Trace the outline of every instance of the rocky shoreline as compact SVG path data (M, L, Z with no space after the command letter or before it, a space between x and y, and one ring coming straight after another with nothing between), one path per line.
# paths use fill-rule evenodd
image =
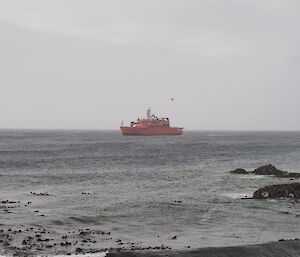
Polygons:
M51 254L59 255L84 254L103 252L137 251L142 250L170 250L171 247L164 245L148 246L144 246L139 242L134 242L124 241L111 235L111 232L98 231L89 229L81 229L67 232L63 235L48 229L42 228L35 228L32 227L24 229L15 229L9 228L5 230L3 229L0 230L0 246L8 255L17 256L30 256L41 255L43 256Z
M17 227L13 226L9 227L6 225L1 224L0 229L0 249L2 253L11 256L34 256L38 255L43 256L56 255L87 254L103 252L137 251L144 250L151 250L155 251L160 250L169 250L172 248L167 245L168 241L177 239L177 236L173 235L166 239L162 240L160 244L147 245L142 242L122 239L110 231L102 231L89 228L84 228L62 232L49 229L45 226L35 225L28 227L21 225ZM26 202L8 200L0 200L0 215L12 215L18 212L27 212L41 217L45 217L45 215L40 213L40 211L31 207L32 201ZM51 194L42 192L40 193L30 192L30 194L36 197L49 197ZM176 205L182 201L174 201Z

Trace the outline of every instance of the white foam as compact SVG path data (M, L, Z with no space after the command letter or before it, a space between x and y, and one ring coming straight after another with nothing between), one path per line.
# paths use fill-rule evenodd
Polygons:
M251 197L250 194L246 193L229 193L225 194L221 194L224 196L229 197L227 198L237 199L247 197Z
M248 174L246 175L244 174L240 176L237 178L242 179L263 179L271 176L261 175Z

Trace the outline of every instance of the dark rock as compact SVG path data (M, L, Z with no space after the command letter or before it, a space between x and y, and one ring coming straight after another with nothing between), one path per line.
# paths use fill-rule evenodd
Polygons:
M64 242L61 242L60 245L63 246L70 246L71 244L71 242L66 242L68 241Z
M13 201L5 200L0 202L3 204L13 204L18 203L20 202Z
M4 240L3 246L9 246L11 244L9 242L5 241Z
M44 242L42 241L46 242L49 242L51 240L49 238L43 239L39 238L35 241L40 242Z
M258 168L251 172L254 174L259 175L270 175L281 176L287 173L288 172L284 171L278 169L274 166L270 164L269 165L265 165Z
M253 198L257 199L274 198L286 198L299 199L300 197L300 183L291 183L289 184L282 184L272 185L268 185L255 191L253 194Z
M37 192L30 192L31 194L39 196L49 196L49 193L47 192L35 193Z
M82 248L76 248L75 251L77 253L81 253L83 251Z
M86 231L82 231L78 234L81 236L85 236L91 233L92 232Z
M248 173L245 169L239 168L238 168L234 170L229 171L231 172L229 173L240 174L248 174Z

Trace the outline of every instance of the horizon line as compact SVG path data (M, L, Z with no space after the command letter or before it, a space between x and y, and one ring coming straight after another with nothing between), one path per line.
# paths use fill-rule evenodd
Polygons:
M268 129L186 129L185 127L184 132L300 132L300 129L272 129L274 130ZM119 131L119 128L108 129L94 128L0 128L0 131L10 130L11 131L27 130L28 131Z

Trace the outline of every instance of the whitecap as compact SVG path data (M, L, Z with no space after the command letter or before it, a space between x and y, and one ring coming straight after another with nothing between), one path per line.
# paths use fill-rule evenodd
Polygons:
M248 198L252 197L251 194L245 193L224 193L226 194L221 194L224 196L229 198L236 199L248 197Z
M248 174L244 174L239 176L238 177L238 178L243 179L263 179L271 176L261 175Z

